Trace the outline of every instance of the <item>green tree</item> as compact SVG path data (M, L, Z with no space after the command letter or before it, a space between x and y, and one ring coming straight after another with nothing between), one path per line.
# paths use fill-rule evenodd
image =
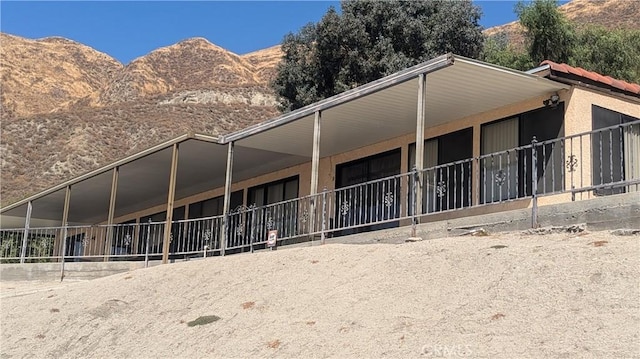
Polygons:
M530 69L547 59L556 62L562 62L616 78L632 82L640 82L640 30L619 29L611 30L601 27L584 27L578 30L559 12L556 2L551 0L536 0L526 4L521 2L516 5L516 11L526 32L526 51L518 50L512 47L504 33L499 34L486 38L481 56L483 61L520 70Z
M572 57L569 62L572 66L579 66L585 69L607 75L615 78L637 83L640 83L640 30L627 30L623 29L609 30L602 27L587 27L578 34L576 45Z
M341 3L341 14L331 7L317 24L309 24L296 33L286 35L282 44L284 56L277 68L277 73L272 85L280 100L282 111L289 111L382 77L448 52L478 59L482 48L483 39L479 23L480 9L469 1L450 1L436 0L423 2L397 1L345 1Z
M520 22L525 28L528 53L534 63L539 63L545 60L550 60L556 62L566 62L570 59L575 41L575 35L574 30L571 24L558 9L558 3L554 0L537 0L530 3L519 2L516 6L515 10L518 15Z
M485 40L482 53L480 57L481 60L490 63L506 67L523 71L529 70L537 65L531 59L528 53L516 49L510 44L506 34L504 33L499 33L492 36L488 36Z

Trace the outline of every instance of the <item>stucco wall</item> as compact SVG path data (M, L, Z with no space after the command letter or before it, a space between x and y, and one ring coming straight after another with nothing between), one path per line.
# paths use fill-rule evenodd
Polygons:
M640 100L635 101L618 96L610 96L594 90L575 86L564 97L568 99L565 109L565 135L568 136L588 132L592 130L592 105L595 105L638 118L640 118ZM573 154L577 162L576 170L566 176L565 188L571 188L571 180L578 187L584 187L592 185L592 159L590 143L590 138L587 136L579 136L567 141L565 161L569 159L568 156ZM581 198L585 199L593 197L591 192L580 193Z

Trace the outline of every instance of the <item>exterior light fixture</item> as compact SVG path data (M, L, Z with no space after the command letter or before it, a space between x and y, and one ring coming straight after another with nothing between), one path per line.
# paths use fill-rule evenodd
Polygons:
M550 96L550 98L543 101L543 104L548 107L555 108L558 104L560 99L558 94L556 93L554 93L554 94Z

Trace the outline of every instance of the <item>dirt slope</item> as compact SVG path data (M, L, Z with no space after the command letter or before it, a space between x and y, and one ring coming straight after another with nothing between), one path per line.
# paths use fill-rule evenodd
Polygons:
M0 355L4 358L15 357L157 357L168 358L215 357L368 358L387 357L408 358L433 357L514 358L640 358L640 237L616 237L604 232L581 235L557 234L544 236L510 233L485 237L460 237L397 245L385 244L351 245L335 244L220 257L149 268L87 282L63 283L60 288L35 291L10 283L2 283ZM190 327L187 323L212 314L221 318L209 324Z

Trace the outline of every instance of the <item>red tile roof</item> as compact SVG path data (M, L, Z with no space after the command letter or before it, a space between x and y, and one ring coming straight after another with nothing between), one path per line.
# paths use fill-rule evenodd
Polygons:
M595 72L585 70L579 67L574 67L563 63L559 64L546 59L540 65L549 65L552 71L578 76L592 81L598 83L606 85L615 89L636 94L640 94L640 85L623 81L599 74Z

